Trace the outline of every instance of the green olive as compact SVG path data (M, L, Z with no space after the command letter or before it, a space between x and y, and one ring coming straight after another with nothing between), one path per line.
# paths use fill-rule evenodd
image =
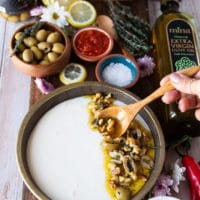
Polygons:
M21 43L18 48L19 51L22 52L26 49L25 45L22 43Z
M47 42L41 42L37 44L37 47L45 53L47 53L51 51L51 44Z
M64 51L65 46L61 43L54 43L52 49L53 52L60 54Z
M54 62L59 56L57 53L53 52L49 52L48 55L48 59L50 62Z
M48 53L43 55L43 60L45 60L49 61L48 57Z
M118 200L129 200L130 199L130 195L132 193L128 190L122 187L117 187L115 193L116 196Z
M49 64L49 61L47 60L41 60L39 63L39 64L44 65Z
M16 15L8 15L8 18L7 19L12 22L18 22L19 21L19 17Z
M30 15L28 11L24 11L26 12L22 12L20 15L20 21L24 21L28 19L29 17L30 19Z
M31 49L33 53L35 58L37 59L35 60L41 60L43 58L43 54L41 50L37 47L36 46L32 46Z
M41 42L46 41L48 34L48 32L44 29L39 30L36 34L36 39Z
M47 38L47 42L52 43L54 43L61 42L62 38L61 34L60 33L56 31L57 32L50 33Z
M25 49L22 54L22 57L23 61L31 63L29 62L32 62L34 60L34 56L33 52L29 49Z
M30 47L37 44L37 40L33 37L26 37L26 39L25 37L23 41L24 43L27 47Z
M8 19L8 15L9 16L7 13L1 12L0 12L0 16L6 19Z
M19 31L21 32L17 32L14 37L17 41L18 40L21 38L23 32Z

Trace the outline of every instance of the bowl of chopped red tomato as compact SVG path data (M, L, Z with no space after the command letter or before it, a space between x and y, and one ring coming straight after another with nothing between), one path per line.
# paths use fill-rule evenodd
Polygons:
M74 51L78 57L85 61L94 62L99 60L110 53L112 51L114 43L112 36L104 30L100 28L96 27L88 27L80 29L76 32L73 38L72 42Z

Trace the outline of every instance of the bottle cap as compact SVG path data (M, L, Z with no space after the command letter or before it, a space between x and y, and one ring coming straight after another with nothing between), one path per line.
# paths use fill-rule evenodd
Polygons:
M168 9L171 8L173 8L178 9L179 7L179 0L160 0L161 6L160 8L162 12L163 12Z

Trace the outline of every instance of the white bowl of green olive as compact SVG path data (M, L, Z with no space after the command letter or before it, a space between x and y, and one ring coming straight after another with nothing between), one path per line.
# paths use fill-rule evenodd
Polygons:
M29 75L33 77L43 77L48 76L59 73L68 63L70 58L71 50L71 45L70 40L63 30L58 27L57 26L47 22L33 22L22 26L18 29L15 32L12 36L10 42L10 50L11 58L13 62L18 69L24 73Z

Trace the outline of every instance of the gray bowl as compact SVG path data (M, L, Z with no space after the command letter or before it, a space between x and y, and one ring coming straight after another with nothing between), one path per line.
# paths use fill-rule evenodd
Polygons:
M87 82L79 83L61 87L56 90L50 94L44 97L36 104L32 107L25 117L21 126L17 140L17 161L19 170L22 177L26 185L30 190L37 198L42 200L49 199L47 195L43 193L39 187L35 183L33 179L29 170L26 157L27 145L28 140L32 130L42 115L46 113L50 109L56 105L66 100L77 97L81 96L94 94L98 92L107 93L112 93L116 99L120 100L127 104L135 102L139 100L139 98L127 90L104 83L95 82L91 82ZM156 117L149 107L147 105L139 114L144 120L149 127L151 132L152 132L156 147L155 152L155 164L153 169L149 178L143 187L131 200L141 200L151 189L155 183L157 178L161 172L163 165L165 157L165 144L162 130L160 125Z

